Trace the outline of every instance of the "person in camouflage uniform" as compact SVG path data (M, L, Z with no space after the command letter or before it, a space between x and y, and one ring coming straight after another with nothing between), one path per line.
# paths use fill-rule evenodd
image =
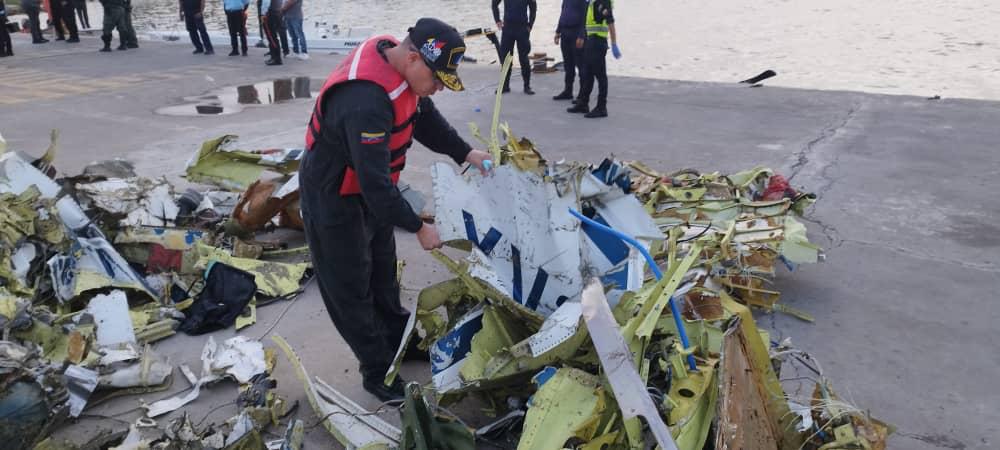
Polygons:
M125 0L101 0L104 12L103 19L103 28L101 38L104 44L100 52L111 52L112 31L117 27L120 39L124 43L126 40L125 24L126 6ZM125 49L126 48L119 47L119 49Z
M137 37L135 30L132 24L132 0L125 0L125 13L123 21L124 29L125 30L119 29L119 36L122 41L122 45L118 49L123 50L122 46L124 46L131 49L138 48ZM122 33L123 30L126 33Z

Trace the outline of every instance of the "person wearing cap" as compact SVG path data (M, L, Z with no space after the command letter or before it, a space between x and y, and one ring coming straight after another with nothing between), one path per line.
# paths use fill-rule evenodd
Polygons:
M581 89L577 100L574 106L566 110L571 113L581 113L588 118L596 118L607 117L607 103L608 81L606 66L606 56L609 49L608 39L610 36L611 48L615 59L622 57L617 45L615 23L612 8L612 0L591 0L585 15L585 27L586 39L577 40L577 45L583 48L584 58L584 69L581 76ZM595 78L598 85L598 93L597 104L593 110L589 110L589 97L592 92Z
M429 97L444 88L460 92L464 87L456 71L465 52L465 43L455 28L437 19L421 18L402 41L386 35L366 39L332 72L319 92L306 132L305 152L299 171L301 213L321 294L330 318L359 361L364 388L383 401L403 397L403 382L397 378L391 387L382 383L403 335L409 312L400 305L394 232L397 227L414 234L425 251L443 246L435 226L424 222L405 200L396 186L413 138L434 152L450 156L457 164L470 163L485 175L491 163L489 153L473 149L443 117ZM404 354L404 360L422 356L413 348Z
M504 58L513 51L516 45L518 58L520 66L525 94L533 95L534 93L530 86L531 64L528 56L531 49L530 38L530 32L533 26L536 16L537 5L536 0L492 0L492 11L497 27L502 31L500 48L501 58ZM502 92L509 92L510 71L504 78ZM499 4L504 1L504 8L503 21L500 17Z

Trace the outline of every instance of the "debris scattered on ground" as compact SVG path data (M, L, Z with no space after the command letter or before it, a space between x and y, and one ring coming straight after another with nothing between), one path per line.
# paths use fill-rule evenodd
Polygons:
M294 225L294 220L270 223L267 216L235 233L229 225L248 186L277 183L268 174L278 177L297 199L297 186L287 183L297 166L301 149L248 151L230 149L236 136L226 136L206 142L193 158L186 175L192 180L216 185L204 190L189 188L179 194L166 178L151 179L137 176L131 163L120 159L89 164L79 176L56 178L55 158L58 134L53 132L52 143L41 159L8 150L0 154L0 290L0 429L5 448L27 449L46 441L46 436L64 420L81 416L90 405L122 393L152 392L170 387L175 367L156 353L150 344L180 331L196 334L228 327L253 325L257 305L295 298L310 273L305 251L289 251L289 241L255 241L254 231ZM273 384L262 344L238 335L217 347L210 336L203 357L205 367L189 393L148 405L148 417L157 417L195 400L202 385L230 377L255 394L243 416L221 435L215 428L195 430L191 423L172 421L164 436L147 436L135 427L117 439L119 448L154 448L149 443L190 442L196 436L207 448L264 448L260 432L265 423L276 425L285 403L268 390ZM288 437L302 438L290 429Z
M823 261L822 250L808 241L805 227L798 219L816 198L793 188L781 175L760 167L729 175L683 170L664 175L639 163L607 159L597 164L546 160L530 140L517 137L498 122L499 98L488 138L482 138L477 127L471 129L489 148L498 167L489 176L456 171L443 163L433 167L435 222L444 242L468 254L458 261L439 251L432 253L455 278L422 289L385 384L395 381L405 349L414 344L429 353L431 383L423 388L409 384L401 411L403 428L387 432L361 420L362 412L343 406L354 404L335 391L321 393L328 385L307 379L299 361L291 356L327 429L347 448L377 442L383 448L473 448L477 444L522 450L651 448L696 450L701 448L808 449L884 448L892 428L837 397L814 358L785 341L778 343L756 325L750 307L788 313L811 322L809 314L782 306L770 284L780 265L794 271L799 265ZM492 422L474 431L445 408L472 396ZM778 376L788 370L797 374L784 384ZM813 385L807 398L800 395L804 383Z

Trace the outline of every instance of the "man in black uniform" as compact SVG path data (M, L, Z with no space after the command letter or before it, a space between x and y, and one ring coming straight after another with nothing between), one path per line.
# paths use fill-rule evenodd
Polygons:
M64 40L69 43L79 43L78 30L76 22L73 4L70 0L50 0L50 20L54 28L57 37L56 40ZM69 35L68 39L64 36L67 31Z
M214 50L211 41L206 29L203 16L204 6L204 0L179 0L180 17L185 23L191 41L195 48L192 54L197 54L214 55ZM119 28L120 37L123 29Z
M39 16L41 9L41 0L21 0L20 4L22 9L29 16L29 23L33 44L40 44L49 42L42 34Z
M534 93L530 86L531 64L528 57L531 48L530 39L530 32L535 21L537 5L536 0L492 0L492 11L498 29L502 30L501 41L501 54L503 59L512 52L516 44L518 57L521 69L525 94L533 95ZM505 93L510 91L509 85L510 73L504 78L503 91ZM500 19L499 4L504 1L504 9L503 20Z
M556 100L573 100L573 87L577 69L580 69L581 86L582 88L582 79L583 53L582 48L577 47L577 41L585 37L584 19L588 6L588 0L563 0L561 12L554 39L554 44L559 45L563 59L565 76L564 81L564 90L552 98Z
M456 70L465 50L464 41L454 28L438 20L425 18L412 27L402 43L389 36L377 36L365 41L334 70L317 99L307 133L305 153L299 171L302 216L321 295L334 324L359 361L365 389L383 401L403 397L403 384L398 378L391 387L382 382L400 342L409 314L401 305L396 275L395 227L415 234L423 249L430 250L442 246L436 227L422 222L395 187L411 137L435 152L450 156L457 163L468 162L486 174L490 154L470 147L444 118L429 97L446 86L453 91L463 89Z
M607 103L608 81L606 66L606 55L609 48L608 41L609 36L614 57L618 59L621 55L616 43L616 32L612 10L612 0L592 0L588 8L585 19L586 38L585 42L578 41L578 45L582 45L584 49L584 59L585 69L582 76L581 89L576 105L566 111L573 113L583 113L586 118L596 118L607 117ZM596 78L598 85L598 97L596 106L593 110L589 110L589 98Z

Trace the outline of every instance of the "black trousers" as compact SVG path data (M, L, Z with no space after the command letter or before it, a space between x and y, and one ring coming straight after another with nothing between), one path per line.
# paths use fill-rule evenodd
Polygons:
M530 31L526 25L511 25L505 24L502 31L500 49L502 57L500 61L501 65L507 54L513 51L516 44L517 55L521 68L521 73L525 87L530 86L531 66L528 56L531 49L530 38ZM510 73L508 73L504 81L504 89L509 88Z
M564 79L565 91L572 93L575 78L577 74L578 67L582 79L583 49L576 47L576 42L578 35L574 34L560 33L560 48L564 64L565 77Z
M6 15L0 15L0 56L13 56L12 47L12 42L8 31L6 25L8 21Z
M90 28L89 17L89 12L86 4L86 0L72 0L73 6L76 12L80 27L85 28Z
M305 232L322 297L330 318L359 361L361 373L365 380L381 382L392 361L403 334L410 313L400 305L400 292L396 276L396 251L393 225L379 223L367 211L360 196L324 198L319 188L303 185L301 191ZM309 164L307 152L303 167ZM324 195L337 195L335 190Z
M233 53L241 49L243 54L247 54L246 17L242 9L237 11L225 11L227 19L227 24ZM238 42L240 46L238 49Z
M213 50L213 47L206 29L202 16L195 17L196 13L185 11L184 15L186 28L189 33L190 39L196 50L206 51Z
M51 0L52 17L50 18L58 38L61 39L65 38L64 33L68 32L70 39L78 39L78 31L75 14L74 7L71 0Z
M581 90L578 96L585 104L589 102L595 79L598 85L598 90L597 107L606 107L607 94L608 90L608 80L606 68L606 56L608 49L608 44L606 38L591 35L587 37L584 47L584 69L581 73Z
M268 42L271 59L280 62L282 59L282 41L287 53L287 36L285 32L283 20L280 14L274 11L268 11L266 22L264 24L264 32Z
M40 7L26 7L25 11L29 18L29 20L33 42L39 42L44 38L41 31L41 27L39 17L40 11Z

